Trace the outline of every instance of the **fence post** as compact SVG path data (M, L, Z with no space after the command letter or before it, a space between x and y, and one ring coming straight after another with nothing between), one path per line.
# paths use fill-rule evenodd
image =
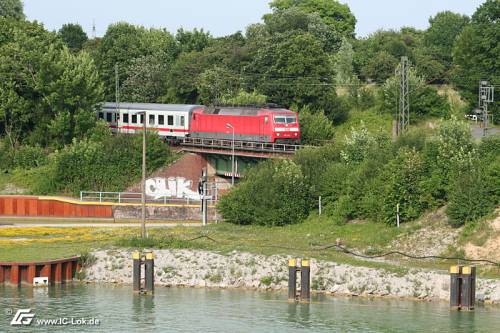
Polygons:
M118 192L118 203L121 203L121 192Z
M102 202L102 192L99 192L99 202Z
M323 197L319 196L319 215L323 214L322 213L322 198Z
M80 191L80 201L83 201L83 191Z

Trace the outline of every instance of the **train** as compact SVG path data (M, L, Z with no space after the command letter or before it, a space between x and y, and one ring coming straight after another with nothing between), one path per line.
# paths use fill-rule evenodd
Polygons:
M145 120L147 130L157 131L158 135L167 141L178 142L185 138L221 139L265 143L300 144L300 126L297 112L282 108L264 107L208 107L201 105L138 103L120 103L106 102L98 112L97 117L107 122L114 133L123 133L132 134L142 131Z

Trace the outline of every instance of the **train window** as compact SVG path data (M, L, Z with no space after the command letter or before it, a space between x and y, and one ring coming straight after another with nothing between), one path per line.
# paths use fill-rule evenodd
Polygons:
M184 127L185 125L185 118L184 116L180 116L180 126Z
M295 123L296 123L296 116L286 116L286 121L288 124Z
M132 123L137 124L137 116L138 115L134 114L132 116Z
M274 118L274 122L277 123L282 123L282 124L286 123L286 117L284 116L275 116Z
M164 115L159 115L158 118L158 124L160 125L164 125Z
M155 116L154 114L150 114L149 117L149 125L155 125Z
M112 113L106 113L106 121L108 122L112 122Z
M101 119L105 118L104 117L103 112L99 112L98 114L98 118Z
M168 115L167 118L167 125L172 126L174 125L174 117L172 115Z
M141 114L140 117L140 124L144 124L144 114Z
M124 113L123 116L123 121L124 123L128 123L129 121L129 115L128 113Z

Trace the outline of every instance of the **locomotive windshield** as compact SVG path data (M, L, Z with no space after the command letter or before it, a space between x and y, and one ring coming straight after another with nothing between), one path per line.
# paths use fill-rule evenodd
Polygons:
M297 122L296 120L296 116L294 115L275 115L274 118L274 122L277 124L292 124Z

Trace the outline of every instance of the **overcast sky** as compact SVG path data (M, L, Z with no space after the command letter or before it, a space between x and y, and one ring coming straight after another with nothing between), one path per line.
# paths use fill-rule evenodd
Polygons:
M180 26L189 30L195 27L210 31L214 36L221 36L231 34L239 30L244 31L249 24L260 22L262 15L270 11L268 6L269 0L24 0L25 10L28 19L42 21L48 30L57 30L65 23L80 23L91 37L93 21L95 23L97 36L102 36L110 23L124 21L149 27L163 27L174 33ZM476 8L486 0L340 0L349 5L357 20L356 32L358 36L365 36L381 28L386 29L398 29L403 26L409 26L424 29L428 26L428 18L441 11L448 10L469 15L473 14Z

